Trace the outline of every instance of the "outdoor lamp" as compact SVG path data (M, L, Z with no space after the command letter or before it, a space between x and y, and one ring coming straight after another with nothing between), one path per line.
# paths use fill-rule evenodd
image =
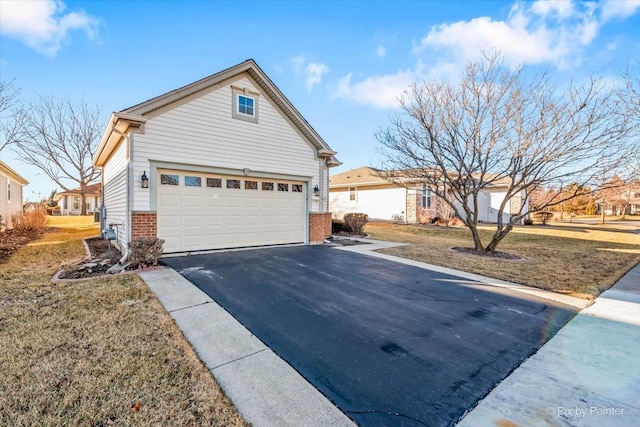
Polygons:
M315 197L319 197L320 190L318 185L315 185L314 190L313 188L313 193Z
M144 171L141 177L141 188L148 188L149 186L149 180L146 174L146 171Z

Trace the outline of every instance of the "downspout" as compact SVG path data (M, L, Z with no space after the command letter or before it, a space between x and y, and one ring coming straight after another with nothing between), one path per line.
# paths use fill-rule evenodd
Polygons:
M127 165L126 180L126 190L125 207L127 214L126 219L127 221L125 233L130 236L131 218L130 210L131 202L131 193L132 189L130 184L132 181L132 147L130 135L129 136L130 130L126 133L121 132L114 127L112 131L120 135L126 140L127 147L127 159L126 161ZM123 248L118 236L117 242L123 255L119 261L119 264L124 264L128 258L130 253L129 247Z

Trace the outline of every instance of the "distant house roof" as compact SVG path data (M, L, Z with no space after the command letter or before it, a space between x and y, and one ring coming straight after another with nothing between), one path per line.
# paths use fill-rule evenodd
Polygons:
M101 196L102 187L101 183L96 183L98 184L93 184L86 187L85 195L89 196ZM62 196L69 195L80 195L80 188L75 189L56 193L54 200L58 200L62 198Z
M392 183L392 182L410 185L414 185L423 182L416 170L392 171L394 177L393 181L384 177L385 172L368 166L364 166L334 175L330 177L330 188L337 188L357 186L372 186ZM503 187L508 185L510 181L508 178L495 179L495 175L487 174L487 180L494 179L488 187ZM450 176L456 176L450 172Z
M128 108L118 113L113 113L95 155L93 162L94 166L103 166L122 137L122 133L128 131L129 127L142 128L147 119L147 115L157 110L208 88L213 87L241 73L247 73L259 86L274 104L278 106L292 124L315 148L319 157L327 159L327 165L333 167L342 164L335 157L335 153L263 71L252 58L241 63L199 80Z
M13 180L21 184L21 185L25 185L29 184L29 182L6 164L0 160L0 173L2 173L7 176L8 176Z
M390 182L383 177L378 176L379 170L365 166L330 176L330 186L335 188L340 187L359 185L361 186L370 185L376 185L387 184Z

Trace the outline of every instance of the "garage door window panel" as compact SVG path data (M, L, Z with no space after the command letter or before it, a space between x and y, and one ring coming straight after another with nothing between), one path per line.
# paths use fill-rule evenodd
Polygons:
M226 181L226 185L228 189L239 189L241 188L240 184L240 180L231 179L227 179Z
M289 184L285 183L278 183L278 191L281 192L288 192L289 190Z
M302 193L302 185L300 184L292 184L292 192Z
M244 188L248 190L257 190L258 188L258 182L256 181L245 181L245 186Z
M161 174L161 184L164 185L170 185L175 186L179 185L179 176L177 175L165 174Z
M206 186L210 188L222 188L222 179L220 178L206 178Z
M201 177L191 176L185 176L184 179L184 185L187 187L201 187Z

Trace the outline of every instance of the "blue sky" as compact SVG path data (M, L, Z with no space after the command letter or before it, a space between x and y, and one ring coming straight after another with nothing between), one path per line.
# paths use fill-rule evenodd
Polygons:
M46 1L0 0L0 71L2 80L14 80L25 100L41 94L86 101L102 107L105 123L110 112L117 111L224 69L248 58L254 59L337 153L344 165L331 173L377 163L375 132L389 123L389 117L396 112L397 99L412 82L427 79L451 79L458 75L466 62L478 58L482 50L499 49L508 65L527 64L527 68L552 67L558 83L586 78L591 72L613 80L627 64L640 58L640 1L615 0L595 2L547 1L527 2L501 1L279 1ZM31 182L25 193L25 200L45 196L57 186L36 169L20 162L6 149L0 157Z

